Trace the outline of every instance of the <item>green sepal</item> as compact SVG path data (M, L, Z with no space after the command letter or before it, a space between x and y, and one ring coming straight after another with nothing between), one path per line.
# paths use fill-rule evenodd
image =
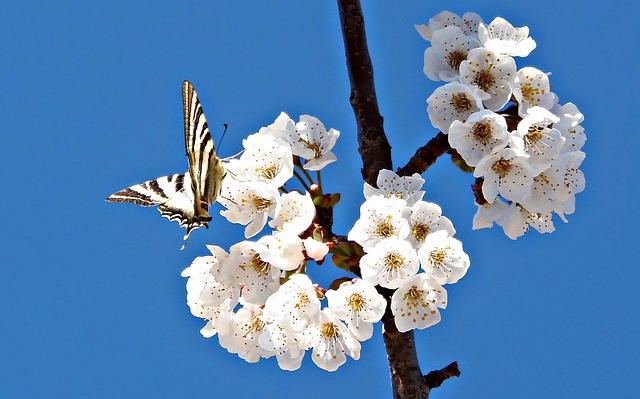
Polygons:
M471 173L473 172L475 168L469 166L460 155L459 153L455 151L451 153L451 157L452 163L458 167L461 170L466 173Z
M329 252L332 254L332 262L339 268L350 272L359 275L359 262L361 257L365 254L361 246L354 242L341 242L334 244Z

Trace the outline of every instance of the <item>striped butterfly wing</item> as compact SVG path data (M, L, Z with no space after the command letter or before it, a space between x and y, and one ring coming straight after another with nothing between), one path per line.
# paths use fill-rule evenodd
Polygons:
M174 174L147 181L124 189L113 194L105 200L108 202L131 203L147 207L158 205L158 209L162 216L167 218L172 221L177 221L181 227L185 227L187 231L184 237L185 243L193 229L203 226L207 227L207 222L198 220L194 216L194 197L192 189L191 179L189 174Z
M208 206L216 201L221 189L221 185L225 172L221 161L217 156L202 107L193 85L187 81L183 81L183 95L185 142L185 147L189 162L189 170L194 198L193 210L195 220L205 224L212 219L208 212Z
M208 206L215 202L221 189L221 183L225 173L222 163L216 154L204 114L196 93L191 83L186 80L183 84L183 98L185 145L189 164L189 169L187 173L161 177L132 186L113 194L107 198L107 202L125 202L145 206L157 206L162 216L172 221L176 221L187 230L184 237L185 243L181 249L185 247L187 239L192 231L202 226L208 227L208 222L212 219L208 213Z

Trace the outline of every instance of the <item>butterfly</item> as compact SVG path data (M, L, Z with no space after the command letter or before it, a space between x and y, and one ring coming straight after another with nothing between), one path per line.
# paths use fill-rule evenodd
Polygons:
M208 224L212 219L208 212L209 205L215 202L220 192L226 172L221 160L217 157L214 146L201 105L193 85L188 81L184 81L182 86L183 102L185 144L189 168L187 173L165 176L128 187L109 196L106 202L127 202L147 207L157 206L161 215L172 221L178 221L181 227L186 227L183 250L192 231L202 226L208 228Z

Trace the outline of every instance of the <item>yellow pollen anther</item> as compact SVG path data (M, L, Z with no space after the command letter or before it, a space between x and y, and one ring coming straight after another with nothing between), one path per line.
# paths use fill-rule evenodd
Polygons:
M306 292L298 292L297 294L298 298L298 302L296 303L295 308L299 309L305 307L306 307L310 304L310 300Z
M447 252L446 251L447 248L440 248L434 250L429 253L429 260L431 264L438 267L444 264L444 260L446 257Z
M451 52L450 51L447 55L446 60L448 66L455 71L458 71L461 63L467 58L467 54L458 50L456 50Z
M485 70L481 70L476 73L472 82L474 84L478 86L482 91L489 92L491 88L495 85L496 81L494 75L489 72L492 67L490 66Z
M252 202L255 207L258 211L263 211L268 209L271 205L271 201L265 198L264 198L257 196L253 196L252 198Z
M492 137L492 129L490 123L486 122L476 122L473 126L471 132L475 140L485 145Z
M404 263L404 259L400 254L399 252L391 252L387 253L384 259L385 264L390 268L388 269L399 269Z
M364 299L360 293L353 293L348 299L348 303L351 308L355 313L364 309L365 303Z
M270 267L269 263L266 262L261 259L258 253L255 253L251 260L251 265L255 271L259 274L266 274L268 271Z
M495 162L491 167L492 171L499 175L501 178L506 176L509 173L513 166L511 162L510 161L503 158L501 158L501 159Z
M270 180L276 177L278 170L277 166L273 165L263 168L258 168L257 171L259 171L262 177L266 179Z
M431 229L427 224L421 223L413 226L411 234L412 234L415 239L419 242L423 242L427 235L431 232Z
M387 238L393 236L393 235L395 231L394 227L387 221L383 223L382 223L377 226L376 235L382 238Z
M472 100L468 97L466 93L456 93L451 96L450 103L458 113L463 113L472 110L472 106L473 104Z
M321 328L320 331L321 336L325 339L335 339L339 337L339 332L338 328L335 324L331 323L324 323Z

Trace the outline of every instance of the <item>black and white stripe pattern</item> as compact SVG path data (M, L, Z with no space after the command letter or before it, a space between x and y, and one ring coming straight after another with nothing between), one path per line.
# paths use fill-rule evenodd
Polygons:
M185 227L187 231L184 237L185 245L191 231L202 226L208 227L208 222L212 220L208 212L208 206L216 201L225 172L222 164L216 154L204 114L196 93L191 83L186 80L183 84L183 93L185 145L189 163L188 173L161 177L157 179L144 182L124 189L108 197L106 201L111 202L126 202L148 207L158 205L158 209L163 217L177 221L181 227Z

